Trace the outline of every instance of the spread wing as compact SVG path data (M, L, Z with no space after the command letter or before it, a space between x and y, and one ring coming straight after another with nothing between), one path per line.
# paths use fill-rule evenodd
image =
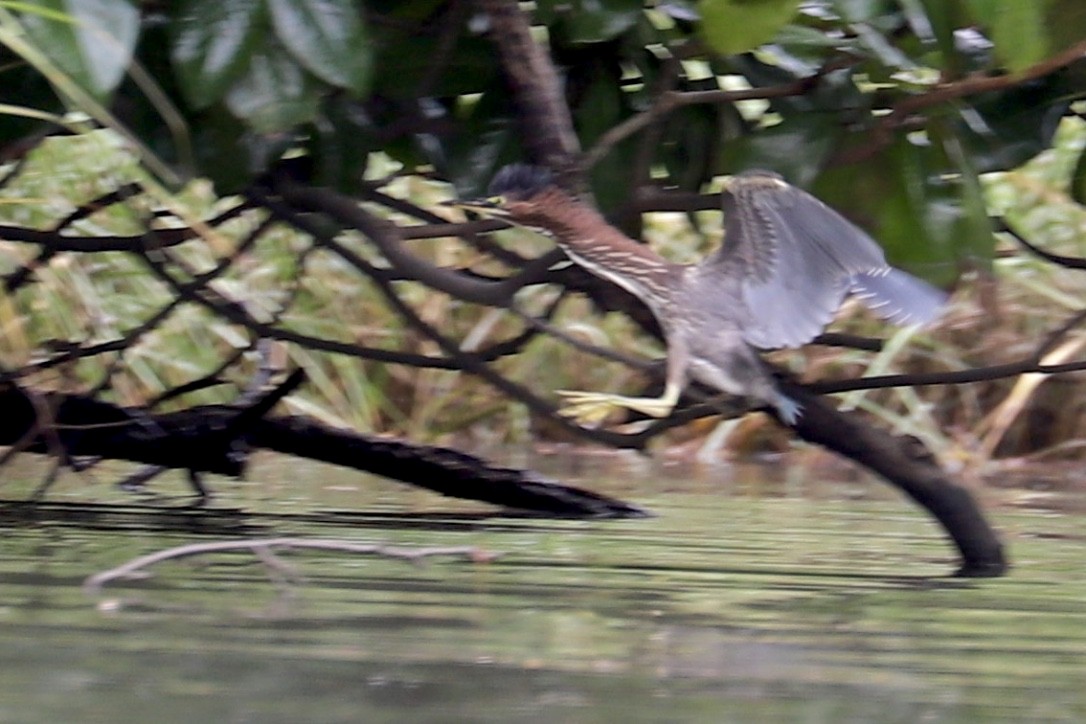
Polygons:
M766 172L748 172L737 176L722 197L726 228L725 244L703 263L717 266L716 272L739 280L741 296L746 306L746 319L741 322L745 341L759 348L795 347L810 341L831 321L848 293L856 293L873 311L893 322L924 322L936 315L944 295L925 283L887 265L881 248L864 232L811 195L782 181L777 175Z

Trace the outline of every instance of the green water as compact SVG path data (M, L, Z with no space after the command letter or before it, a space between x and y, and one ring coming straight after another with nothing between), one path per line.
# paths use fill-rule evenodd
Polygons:
M8 502L0 507L4 541L0 573L0 722L69 721L241 722L408 721L566 722L777 721L801 722L1078 721L1086 719L1086 530L1076 495L992 490L981 497L1009 545L1015 568L1004 580L958 581L942 577L955 567L954 553L928 518L879 484L819 482L801 473L727 468L696 475L689 471L580 463L566 479L649 506L658 517L631 521L553 521L484 516L489 509L326 468L266 457L246 483L212 482L220 496L209 513L170 510L177 500L144 500L80 478L66 478L37 509ZM489 563L447 558L417 563L339 553L302 551L278 554L290 568L274 573L248 553L220 554L159 564L148 579L115 583L93 596L81 589L86 576L169 546L252 536L300 536L415 546L470 545L500 555ZM0 493L11 501L33 486L8 469ZM175 477L155 487L174 494L184 487Z

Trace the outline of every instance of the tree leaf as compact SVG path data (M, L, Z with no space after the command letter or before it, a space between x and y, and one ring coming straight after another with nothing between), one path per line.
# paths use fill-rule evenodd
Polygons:
M378 135L369 115L362 112L357 108L358 102L348 98L342 93L325 99L320 112L320 121L314 124L307 147L313 164L313 177L316 183L350 193L356 193L361 186L370 152L375 149Z
M128 0L39 0L36 4L42 12L27 11L22 15L28 33L36 45L83 88L99 99L107 97L120 83L131 61L140 30L139 11Z
M1086 148L1079 155L1070 180L1069 191L1072 199L1082 205L1086 205Z
M748 51L771 40L777 32L797 14L800 0L703 0L697 7L702 19L700 26L701 35L716 52L726 55L730 55Z
M894 0L832 0L830 4L840 17L847 23L860 23L869 22L888 13L898 10L898 3Z
M298 62L318 77L333 85L361 94L368 90L372 66L372 47L362 19L359 4L350 0L268 0L276 33L278 37Z
M295 142L291 134L261 134L254 131L249 125L233 116L220 103L195 116L193 124L195 150L201 174L211 179L218 194L225 195L239 192L249 184L253 178L267 170Z
M178 4L172 18L170 56L181 89L193 107L199 109L204 108L221 98L231 84L244 70L256 36L257 20L262 16L263 6L262 0L184 0Z
M727 145L724 150L725 162L730 172L758 168L776 171L786 177L790 182L805 187L815 179L842 133L840 126L832 115L808 113L789 116L778 123L757 133L749 134Z
M1026 3L1019 0L968 0L975 19L988 28L997 54L1012 72L1030 67L1050 55L1050 45L1045 26L1045 0L1032 0Z
M431 56L435 40L431 35L411 36L396 35L381 43L376 59L371 91L388 98L413 99L419 88L427 84L428 95L436 97L449 97L483 92L500 82L499 68L490 55L493 47L488 40L480 37L463 37L442 61L438 72L434 74L434 62Z
M905 136L898 137L894 145L858 164L829 169L820 176L815 187L815 194L864 228L883 246L890 261L939 284L951 284L964 268L989 263L994 253L994 240L977 177L952 130L952 125L936 119L931 140L914 142Z
M564 0L542 0L538 3L540 19L549 25L558 24L561 30L562 39L572 43L595 43L608 41L624 33L635 25L644 11L644 3L640 0Z
M300 66L271 37L266 44L251 54L246 73L230 88L225 97L225 104L237 118L244 120L255 130L262 133L273 133L287 130L296 125L310 121L316 116L319 102L319 88Z
M961 104L957 109L956 133L966 147L972 163L981 173L1011 169L1019 166L1051 146L1053 137L1070 104L1068 87L1064 75L1053 75L1031 83L973 97L970 105Z

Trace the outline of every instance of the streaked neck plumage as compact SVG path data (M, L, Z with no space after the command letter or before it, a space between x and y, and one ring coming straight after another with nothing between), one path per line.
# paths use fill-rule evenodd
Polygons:
M598 211L561 190L554 188L543 191L534 198L529 212L513 214L512 219L518 223L528 227L541 229L554 238L574 261L594 274L613 282L653 306L654 299L667 298L670 280L684 267L665 260L645 245L632 240L610 225Z

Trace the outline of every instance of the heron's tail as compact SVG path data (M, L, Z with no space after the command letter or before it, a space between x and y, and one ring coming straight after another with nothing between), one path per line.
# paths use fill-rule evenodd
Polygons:
M895 268L888 267L882 270L857 274L852 277L850 290L870 309L882 318L895 324L927 324L939 315L948 297L946 293L915 277Z

